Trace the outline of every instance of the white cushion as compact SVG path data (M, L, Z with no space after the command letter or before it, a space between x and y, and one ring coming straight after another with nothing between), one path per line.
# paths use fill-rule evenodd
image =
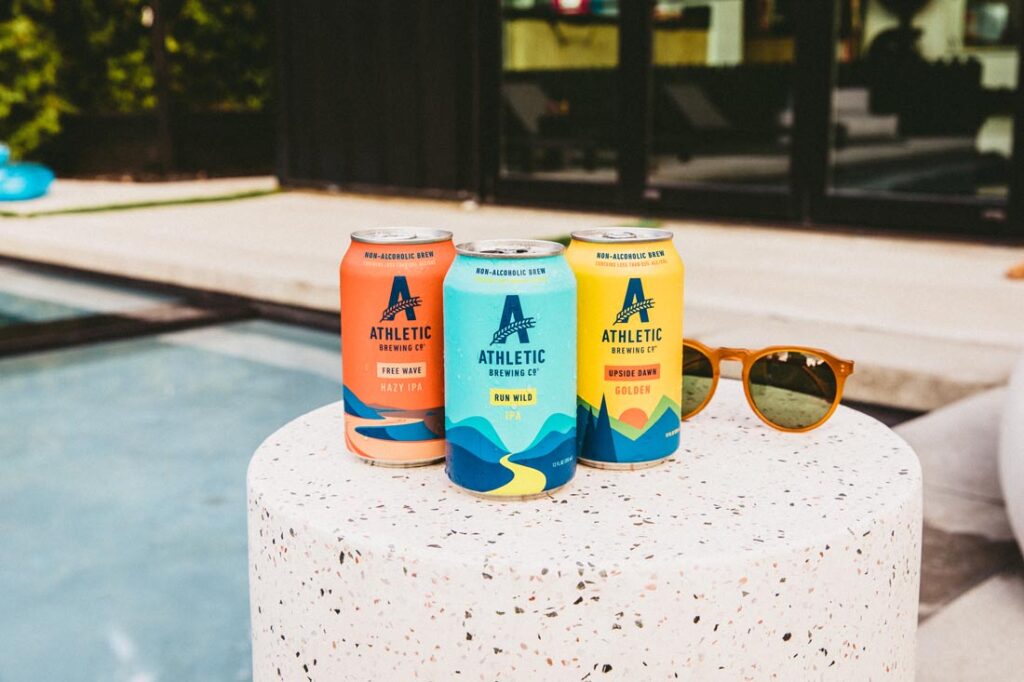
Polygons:
M1003 410L999 442L999 461L1000 481L1007 511L1013 529L1019 543L1024 547L1024 357L1017 364L1011 377Z
M978 535L993 541L1012 540L1014 535L1002 503L1003 496L998 474L998 443L1002 412L1006 398L1006 389L1002 387L976 394L899 425L894 430L914 448L921 463L924 487L924 519L930 526L947 532Z

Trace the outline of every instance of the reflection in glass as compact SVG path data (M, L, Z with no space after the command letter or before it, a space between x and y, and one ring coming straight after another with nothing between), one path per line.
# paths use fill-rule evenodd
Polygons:
M787 185L794 41L791 0L677 0L656 3L654 13L652 102L654 130L650 161L649 182L661 186L700 182L779 186Z
M503 80L501 88L501 173L506 176L527 176L558 180L615 182L618 110L616 91L619 34L617 2L609 0L505 0L502 5L503 55Z
M793 351L780 351L763 356L755 361L749 370L749 385L750 397L759 412L769 421L785 428L799 429L808 427L821 421L829 411L837 395L837 380L833 371L823 358L813 354Z
M714 384L714 366L710 358L697 348L689 345L684 345L683 352L683 398L681 408L681 418L686 418L703 405L708 398Z
M1016 86L1021 4L1018 0L839 0L840 26L836 88L833 97L833 125L832 180L834 189L877 192L988 196L1006 196L1012 144L1012 93Z

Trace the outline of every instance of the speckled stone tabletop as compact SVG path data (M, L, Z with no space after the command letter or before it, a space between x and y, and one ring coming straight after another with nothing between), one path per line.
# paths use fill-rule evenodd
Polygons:
M271 436L254 455L248 473L250 585L255 680L659 680L663 679L782 680L913 680L921 545L921 474L915 454L897 435L871 418L842 407L825 426L805 434L780 433L765 426L749 411L737 382L723 381L712 405L682 428L682 448L664 465L635 473L581 468L567 489L529 503L480 500L449 485L441 466L400 470L369 467L344 451L341 404L332 404L295 420Z

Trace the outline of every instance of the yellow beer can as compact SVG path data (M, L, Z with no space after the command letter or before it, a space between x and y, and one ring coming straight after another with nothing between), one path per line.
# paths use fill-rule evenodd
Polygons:
M616 227L574 231L566 256L577 278L578 326L577 438L580 463L610 469L637 469L655 465L671 456L679 446L682 373L683 264L673 244L671 231L643 228Z

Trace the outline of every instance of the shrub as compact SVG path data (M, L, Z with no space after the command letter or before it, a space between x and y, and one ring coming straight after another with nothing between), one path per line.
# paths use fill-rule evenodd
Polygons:
M0 9L0 141L7 141L14 155L21 156L60 131L59 114L72 108L57 89L61 58L53 31L43 22L52 10L51 0L15 0L4 9Z
M0 4L0 140L6 139L17 153L26 153L60 131L60 114L70 111L89 113L138 113L155 109L157 102L157 76L155 72L151 36L153 12L149 0L8 0ZM256 111L265 107L271 95L271 21L269 3L263 0L160 0L166 38L167 70L165 76L171 105L179 111Z

